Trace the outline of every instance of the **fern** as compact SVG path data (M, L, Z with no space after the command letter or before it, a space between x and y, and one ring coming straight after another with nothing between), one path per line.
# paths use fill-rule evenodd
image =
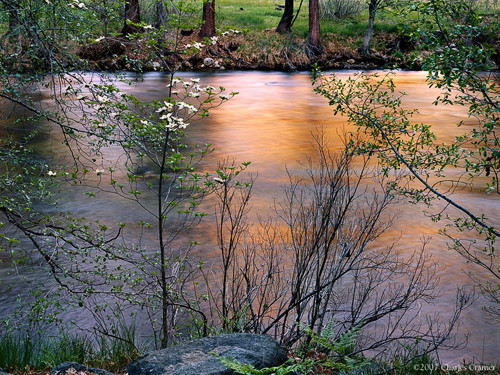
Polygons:
M303 374L309 372L314 366L315 362L311 359L306 359L292 365L291 360L287 361L280 366L263 368L264 369L256 369L253 365L242 363L229 357L228 358L222 357L214 353L211 353L219 359L219 361L238 374L247 375L285 375L291 373Z
M335 354L334 358L326 356L323 357L305 356L293 364L291 359L279 366L256 369L253 365L242 363L230 357L226 358L213 353L212 354L217 357L219 361L238 374L249 375L285 375L290 373L303 374L309 373L315 368L326 368L343 371L350 371L364 367L370 363L368 359L361 357L351 358L350 356L356 343L360 327L355 327L348 331L341 334L337 340L332 340L334 333L333 324L328 324L323 331L321 336L306 326L303 328L304 332L311 337L312 344L330 354Z

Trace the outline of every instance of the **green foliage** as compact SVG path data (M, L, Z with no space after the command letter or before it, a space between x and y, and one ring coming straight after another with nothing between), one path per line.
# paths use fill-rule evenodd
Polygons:
M231 358L225 358L214 354L220 361L223 364L238 374L249 375L284 375L292 373L305 374L309 373L315 365L314 361L311 359L306 359L297 363L292 363L288 361L279 366L267 368L257 369L254 366L236 361Z
M99 335L94 342L89 337L77 334L66 334L52 337L37 333L36 336L29 335L16 335L7 333L0 336L0 367L10 372L23 372L28 368L42 370L53 367L64 362L76 362L92 367L106 368L110 371L121 371L125 365L140 355L140 350L135 344L135 340L130 343L128 337L118 335L114 338ZM134 331L133 325L129 327L122 327L121 331Z
M350 371L362 369L370 364L370 361L360 356L358 357L352 356L357 339L359 329L357 328L342 333L337 340L333 340L333 323L327 326L321 335L308 328L303 329L310 339L306 346L301 349L302 354L300 354L293 360L289 360L279 366L267 368L257 369L252 365L241 363L231 358L225 358L214 354L220 361L238 374L249 375L284 375L292 373L307 374L312 372L317 373L323 371L328 374L331 370L338 371Z
M166 95L162 100L149 102L122 92L117 87L120 77L103 78L94 84L84 75L55 76L44 84L55 104L54 112L35 109L23 94L24 81L2 77L5 84L1 94L60 127L74 164L48 167L33 160L31 153L24 145L27 140L6 139L0 150L0 157L6 164L0 180L1 209L13 232L2 231L1 245L9 251L13 263L40 258L47 267L46 272L56 283L33 288L29 310L19 310L16 319L39 329L45 328L45 324L59 323L58 313L67 308L87 309L99 323L102 335L116 336L121 316L116 314L118 306L147 309L146 315L155 331L155 345L166 345L170 332L176 332L176 313L182 309L202 317L206 332L206 316L198 310L197 297L184 295L185 285L192 280L187 254L195 245L192 241L180 249L178 237L198 223L205 214L198 207L213 186L208 173L198 173L197 164L212 148L208 145L202 147L188 146L183 142L184 130L192 119L207 116L210 109L230 99L235 93L226 93L222 87L201 86L198 79L186 80L173 78L180 64L162 58L162 69L171 73ZM129 244L124 235L133 225L106 223L61 215L43 215L32 208L44 198L48 208L52 183L57 181L88 187L83 194L94 200L100 199L103 193L111 193L143 209L145 218L137 226L141 234L137 243ZM178 48L176 39L165 38L167 30L179 32L180 28L191 25L185 13L194 10L187 2L180 2L177 14L172 15L166 27L158 30L142 25L145 31L134 36L146 42L148 54L163 53L165 48ZM99 345L108 358L115 352L132 352L134 341L130 338L119 342L100 341ZM123 157L117 161L104 161L102 152L113 147L122 149ZM19 238L31 241L33 251L24 252ZM154 204L145 203L143 196L155 196ZM143 233L156 233L152 240L144 241ZM78 114L77 119L70 114L75 109ZM152 170L151 174L143 175L145 170Z
M439 211L433 215L432 220L449 219L441 232L450 239L450 247L454 248L469 262L480 265L495 277L499 277L496 262L495 242L500 233L498 226L493 220L457 201L453 195L455 188L449 189L445 185L450 183L455 187L480 181L487 181L482 190L488 194L500 194L498 179L500 171L500 140L497 133L500 116L500 90L498 78L493 72L495 53L492 43L498 38L500 24L496 18L484 19L465 3L436 0L431 0L415 5L422 15L420 28L408 33L414 38L421 38L425 44L436 51L424 63L424 68L429 71L428 80L430 87L436 87L442 90L442 94L436 98L435 104L467 106L469 113L469 121L473 124L465 126L464 120L456 125L464 131L451 142L439 142L429 124L417 124L410 120L415 111L404 109L401 104L405 93L398 93L389 75L357 75L344 81L334 76L322 79L315 91L328 99L335 112L346 115L350 123L356 126L364 142L353 151L362 154L376 155L385 175L393 174L392 189L409 198L412 203L425 202L428 206L437 197L456 209L462 216L455 217ZM477 280L483 291L497 306L499 289L484 280ZM449 170L456 167L464 168L466 174L458 177L450 176ZM498 307L491 307L491 311L498 315Z
M436 143L436 137L429 125L415 123L410 120L417 110L405 109L401 107L401 101L405 94L396 92L396 88L388 73L382 76L376 74L355 74L344 81L334 76L322 78L315 91L328 99L336 114L340 113L348 116L348 121L357 127L364 138L362 143L356 146L353 152L360 154L375 155L378 159L384 175L389 176L390 172L403 169L410 171L398 179L406 178L410 181L421 178L425 181L433 175L440 176L446 166L457 164L462 155L457 153L458 145L445 145ZM422 201L428 204L433 197L427 194L427 186L416 187L412 185L398 184L396 180L391 187L412 199L416 203Z

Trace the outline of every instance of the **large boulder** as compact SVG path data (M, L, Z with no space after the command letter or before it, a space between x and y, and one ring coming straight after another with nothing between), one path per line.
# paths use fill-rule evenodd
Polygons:
M226 334L204 338L161 350L151 352L130 363L125 370L130 375L229 375L235 373L221 363L215 355L236 360L242 363L250 364L259 369L266 367L279 366L287 360L286 352L276 341L266 335L246 334Z

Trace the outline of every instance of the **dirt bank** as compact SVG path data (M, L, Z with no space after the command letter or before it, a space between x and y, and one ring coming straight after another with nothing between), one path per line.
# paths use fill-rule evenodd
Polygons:
M376 69L396 67L419 70L424 56L420 53L410 52L399 36L389 34L379 37L377 45L385 46L379 51L375 51L369 56L364 56L354 49L341 44L333 36L324 36L323 41L323 52L319 55L307 54L307 47L303 40L280 35L272 30L267 30L261 34L247 35L233 33L208 40L199 38L196 30L186 30L184 36L180 38L174 52L165 46L161 48L149 45L146 41L120 37L110 37L82 46L78 52L78 56L88 63L87 68L91 70L114 71L118 70L141 71L165 70L167 66L179 66L179 70L185 71L194 70L268 70L287 71L310 70L312 65L317 63L322 69ZM195 44L198 48L193 48Z

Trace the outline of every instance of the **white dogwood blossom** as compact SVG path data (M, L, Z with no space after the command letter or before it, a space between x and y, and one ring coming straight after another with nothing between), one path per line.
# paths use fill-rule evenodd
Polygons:
M172 113L169 113L160 117L160 120L164 121L164 124L167 129L176 130L181 129L185 129L189 124L184 122L184 118L174 116Z
M169 112L173 110L174 105L171 103L164 101L164 106L161 107L156 110L157 113Z
M179 110L184 109L185 109L189 112L194 113L198 112L198 109L192 105L189 104L184 102L179 102L175 104Z
M187 44L186 47L187 49L192 48L198 49L199 50L203 48L203 44L199 42L195 42L194 44Z

